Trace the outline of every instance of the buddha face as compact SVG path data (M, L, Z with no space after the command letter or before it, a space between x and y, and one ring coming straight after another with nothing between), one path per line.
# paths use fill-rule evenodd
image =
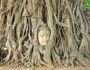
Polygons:
M40 30L38 34L38 40L40 45L43 46L47 45L50 37L50 31L48 30Z

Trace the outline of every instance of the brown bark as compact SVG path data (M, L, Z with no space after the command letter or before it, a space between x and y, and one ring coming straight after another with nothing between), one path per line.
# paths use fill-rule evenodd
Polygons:
M6 58L0 60L4 60L7 63L11 65L17 64L15 65L17 66L21 66L19 65L28 66L49 66L47 65L56 66L69 66L69 65L73 66L77 65L90 66L90 31L89 27L90 25L84 14L82 6L83 1L81 0L58 0L5 0L1 0L0 9L0 49L3 49L4 47L8 50L4 50L4 51L8 51ZM39 31L38 30L41 25L43 25L43 24L47 25L50 29L51 33L50 35L50 39L49 43L45 46L44 51L41 45L39 44L38 40L38 36L37 36Z

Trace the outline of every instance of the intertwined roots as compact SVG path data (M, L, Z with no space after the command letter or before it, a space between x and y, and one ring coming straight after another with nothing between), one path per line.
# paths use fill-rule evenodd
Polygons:
M49 65L60 66L75 66L79 65L84 66L90 66L90 25L89 21L86 18L84 14L82 6L83 2L83 0L0 0L1 9L0 12L0 28L2 29L1 31L3 31L3 36L1 35L2 33L0 32L0 43L3 43L0 47L5 48L6 48L6 51L4 50L5 53L7 50L7 54L5 58L1 59L2 61L8 63L6 64L20 66L20 65L27 66L48 66L49 63ZM41 24L46 24L50 29L51 31L50 40L48 44L46 45L44 49L38 44L37 34L39 26L43 25ZM3 56L2 54L1 58Z

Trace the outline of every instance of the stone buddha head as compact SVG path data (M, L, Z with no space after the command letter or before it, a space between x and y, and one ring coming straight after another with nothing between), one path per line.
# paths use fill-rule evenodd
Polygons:
M48 44L50 37L51 32L48 26L46 25L41 25L38 30L38 41L41 46L46 46Z

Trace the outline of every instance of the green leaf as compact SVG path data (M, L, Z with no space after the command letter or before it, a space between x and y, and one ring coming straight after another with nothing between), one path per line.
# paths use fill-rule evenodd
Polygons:
M83 7L89 9L90 9L90 0L84 0Z

